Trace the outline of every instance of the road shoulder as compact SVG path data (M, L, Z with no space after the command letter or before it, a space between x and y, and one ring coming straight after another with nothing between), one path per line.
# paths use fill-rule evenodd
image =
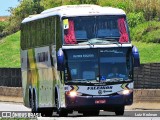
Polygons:
M137 102L135 103L134 103L130 106L126 106L125 109L128 110L160 110L160 103L158 102Z
M19 103L23 103L23 98L21 97L7 96L0 96L0 102L12 102Z

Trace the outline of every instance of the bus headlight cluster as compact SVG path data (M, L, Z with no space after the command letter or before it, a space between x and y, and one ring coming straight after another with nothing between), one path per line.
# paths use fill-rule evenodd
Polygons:
M132 90L124 90L117 92L119 95L127 95L131 93L132 92L134 91Z
M65 93L71 97L73 97L77 96L77 92L75 91L69 91Z

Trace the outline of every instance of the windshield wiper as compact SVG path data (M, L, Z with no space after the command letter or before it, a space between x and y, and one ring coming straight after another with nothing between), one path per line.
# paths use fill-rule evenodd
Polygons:
M94 38L89 40L88 39L88 43L92 44L92 45L96 44L101 43L101 44L106 42L107 41L100 38Z
M119 41L115 39L104 37L102 38L97 38L99 39L103 39L101 40L112 42L113 44L116 43L116 44L120 42Z
M94 44L89 40L87 41L78 43L78 44L82 45L86 44L90 44L89 45L94 47Z
M104 44L119 44L119 41L115 39L105 37L101 38L94 38L87 41L93 44L99 44L97 43Z
M91 47L91 44L94 48L94 44L90 41L88 39L88 43L89 43Z

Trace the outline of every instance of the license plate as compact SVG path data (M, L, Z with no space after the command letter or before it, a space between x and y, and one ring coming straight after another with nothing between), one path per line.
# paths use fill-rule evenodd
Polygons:
M102 104L106 103L106 100L95 100L95 104Z

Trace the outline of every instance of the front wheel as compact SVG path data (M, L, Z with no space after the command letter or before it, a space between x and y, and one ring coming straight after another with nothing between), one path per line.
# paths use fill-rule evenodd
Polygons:
M31 103L32 113L38 113L38 109L36 96L35 93L32 98L31 96L31 101L32 105Z
M68 113L66 109L60 109L58 112L60 117L67 117L68 115Z
M99 110L95 110L97 111L85 111L83 112L83 116L98 116L99 114Z
M60 107L60 105L58 97L56 96L55 102L56 102L57 113L58 113L60 117L64 117L68 116L68 114L67 110Z
M40 112L42 116L48 117L52 117L53 111L53 109L46 108L43 108L39 109L39 111Z
M117 110L115 110L115 114L118 116L123 116L124 114L124 106L119 107L121 108L117 108Z

